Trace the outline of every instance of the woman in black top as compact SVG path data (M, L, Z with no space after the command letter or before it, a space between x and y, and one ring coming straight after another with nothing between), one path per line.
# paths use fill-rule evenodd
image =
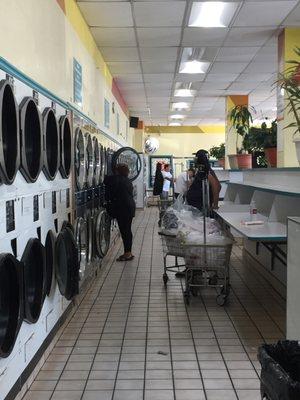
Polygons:
M107 203L107 208L108 212L112 218L116 218L124 245L124 254L119 257L116 261L131 261L134 257L131 252L132 248L132 239L133 237L131 229L132 221L135 215L135 210L136 206L133 197L133 187L131 182L128 178L129 170L127 164L119 164L116 166L115 175L106 177L104 181L105 187L105 195Z

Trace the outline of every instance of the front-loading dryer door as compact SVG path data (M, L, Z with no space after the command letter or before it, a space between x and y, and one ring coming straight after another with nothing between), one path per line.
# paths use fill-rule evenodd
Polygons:
M125 164L128 166L129 170L129 174L128 178L132 181L134 181L139 175L141 171L142 165L141 159L139 155L136 150L130 147L122 147L113 154L112 161L112 166L113 172L118 164Z

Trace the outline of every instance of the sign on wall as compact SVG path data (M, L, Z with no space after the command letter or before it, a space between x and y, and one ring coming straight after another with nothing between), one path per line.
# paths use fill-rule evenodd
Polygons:
M81 107L82 105L82 67L78 61L74 58L73 59L73 100L77 105Z

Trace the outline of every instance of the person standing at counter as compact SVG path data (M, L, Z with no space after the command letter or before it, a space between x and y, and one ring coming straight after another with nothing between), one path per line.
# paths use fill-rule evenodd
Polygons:
M133 260L134 256L132 253L132 245L133 237L131 228L133 217L134 219L136 205L133 196L133 187L131 181L128 179L129 171L127 164L118 164L114 172L114 175L105 177L104 183L105 185L105 196L107 203L107 210L111 218L116 218L121 235L124 247L124 253L116 261L128 261Z

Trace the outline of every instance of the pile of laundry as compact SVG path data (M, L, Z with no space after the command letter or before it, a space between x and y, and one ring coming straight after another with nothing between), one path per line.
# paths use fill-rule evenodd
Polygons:
M173 205L167 209L162 219L162 232L166 235L175 235L180 237L182 243L191 244L200 244L204 242L204 218L202 213L197 208L184 204L183 199L179 197ZM206 232L206 242L219 243L221 244L224 241L225 237L217 221L207 217L205 218Z

